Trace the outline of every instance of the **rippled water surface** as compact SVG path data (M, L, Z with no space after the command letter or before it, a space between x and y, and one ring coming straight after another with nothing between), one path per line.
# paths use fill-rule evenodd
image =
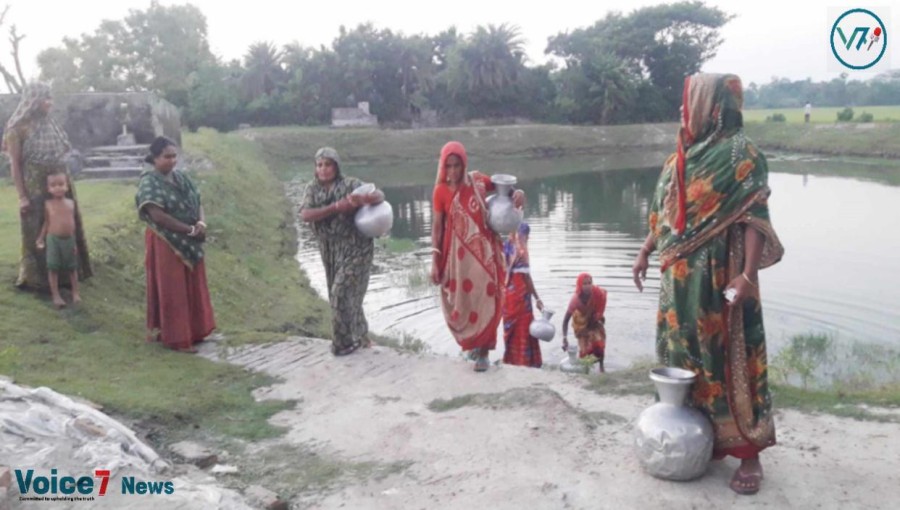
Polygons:
M792 335L817 331L834 334L836 339L900 346L900 234L896 228L900 199L900 180L896 168L881 168L878 162L844 162L809 158L783 157L770 159L771 212L773 223L787 251L783 262L761 273L764 316L772 352L782 346ZM560 332L563 312L579 272L588 272L610 292L607 313L607 366L614 369L629 365L635 359L653 355L659 266L652 266L644 293L638 293L631 282L630 266L646 231L648 206L659 169L631 169L598 171L519 182L529 197L526 215L531 227L530 250L535 286L548 307L560 311L553 319L558 331L556 340L542 345L548 362L561 359ZM372 330L400 337L404 332L425 341L433 352L456 355L460 350L445 327L434 287L428 285L431 186L385 189L396 215L392 237L416 241L419 251L397 255L379 249L365 305ZM303 228L298 259L320 293L325 294L324 274L314 242ZM546 160L548 168L565 164L565 159Z

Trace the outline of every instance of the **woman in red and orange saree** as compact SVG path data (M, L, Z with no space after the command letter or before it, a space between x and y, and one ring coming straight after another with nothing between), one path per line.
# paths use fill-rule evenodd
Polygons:
M505 268L501 238L487 225L486 193L495 189L488 177L478 172L466 172L468 161L465 149L460 142L448 142L441 150L433 196L432 248L433 254L431 277L434 284L440 286L440 298L445 319L451 332L464 351L471 351L476 360L475 371L482 372L489 368L489 351L495 349L502 308L502 297L505 280ZM513 194L517 206L521 206L525 194L518 190Z
M532 306L532 297L534 297L539 310L543 310L543 304L537 295L530 272L530 264L527 245L530 229L527 223L523 222L504 245L504 252L508 270L503 309L504 346L505 348L503 360L505 364L539 368L543 365L539 340L531 335L529 330L534 318Z
M686 78L677 150L664 165L649 214L649 233L633 267L636 286L642 290L641 279L646 273L649 253L659 249L661 266L659 310L657 317L657 353L662 364L688 369L698 374L691 396L692 405L709 415L715 430L714 457L730 455L742 460L732 479L731 488L742 495L758 492L763 473L758 453L775 443L772 403L767 380L766 343L757 271L780 261L784 251L769 220L766 158L742 131L742 87L739 77L730 75L697 74Z
M573 330L578 342L580 359L592 355L598 360L600 372L604 372L604 362L606 341L605 322L605 310L607 302L607 291L599 286L594 286L591 274L583 273L577 277L575 292L570 301L563 323L563 350L568 350L567 332L569 320L572 320Z

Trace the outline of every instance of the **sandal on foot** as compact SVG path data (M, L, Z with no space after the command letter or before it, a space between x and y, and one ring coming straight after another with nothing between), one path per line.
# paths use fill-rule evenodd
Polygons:
M331 351L334 356L345 356L350 354L357 350L360 346L360 343L355 343L348 346L339 349L335 346L332 346Z
M760 488L761 481L763 477L762 473L744 473L739 467L735 472L730 483L730 488L737 493L743 495L752 495L757 493Z
M490 362L487 356L479 356L475 363L474 371L479 372L484 372L488 370L490 366Z

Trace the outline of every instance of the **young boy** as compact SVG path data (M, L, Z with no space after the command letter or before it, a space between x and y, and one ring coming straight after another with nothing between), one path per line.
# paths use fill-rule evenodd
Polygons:
M49 282L53 303L56 308L62 308L66 304L60 295L58 281L60 272L68 272L72 293L73 304L81 301L78 289L78 284L76 240L75 201L66 197L69 188L67 175L62 171L47 175L47 186L49 197L44 204L44 222L36 243L38 249L46 249L46 258Z

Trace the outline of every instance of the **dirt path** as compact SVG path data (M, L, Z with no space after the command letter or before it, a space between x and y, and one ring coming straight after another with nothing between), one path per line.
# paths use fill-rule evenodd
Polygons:
M505 366L493 367L487 374L475 374L464 361L443 357L404 354L378 347L341 358L331 356L326 341L299 338L273 345L256 346L228 353L228 361L283 378L284 382L258 391L258 399L299 399L298 408L275 415L273 422L290 428L284 439L291 447L311 448L320 455L355 463L393 463L404 468L363 478L362 482L310 497L302 503L319 508L415 509L424 508L687 508L890 508L900 499L900 430L896 423L864 422L824 415L809 415L789 410L777 412L778 445L763 456L766 476L761 493L753 497L737 496L726 487L737 461L714 462L705 478L688 484L660 481L644 474L631 451L631 421L653 401L651 397L602 395L585 388L584 379L562 373Z

